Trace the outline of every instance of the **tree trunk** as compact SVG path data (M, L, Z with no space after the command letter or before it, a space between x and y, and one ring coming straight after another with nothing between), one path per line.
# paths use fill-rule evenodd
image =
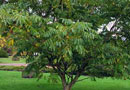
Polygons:
M60 76L62 81L63 89L64 90L71 90L72 86L75 84L78 79L80 75L78 72L77 74L73 80L72 79L70 83L67 83L66 81L65 74L61 74Z
M71 82L70 84L67 84L65 77L65 75L61 75L62 84L63 86L63 90L71 90L72 86Z
M69 85L65 85L67 86L64 86L63 90L71 90L71 86Z

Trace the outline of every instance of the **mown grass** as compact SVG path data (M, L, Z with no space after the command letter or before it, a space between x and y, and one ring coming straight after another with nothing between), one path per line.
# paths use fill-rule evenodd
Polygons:
M12 61L12 57L8 57L10 58L0 58L0 63L25 63L25 59L22 59L22 58L18 61Z
M46 79L45 81L43 77L40 81L37 82L37 79L25 79L21 78L21 72L7 71L0 71L0 90L62 90L62 85L60 83L56 84L52 83L48 83ZM96 83L95 81L91 81L90 79L85 80L81 82L77 82L72 89L73 90L130 90L130 80L114 80L110 78L107 78L103 79L97 79ZM46 75L50 75L48 74L43 74ZM83 78L85 77L82 77L79 79Z

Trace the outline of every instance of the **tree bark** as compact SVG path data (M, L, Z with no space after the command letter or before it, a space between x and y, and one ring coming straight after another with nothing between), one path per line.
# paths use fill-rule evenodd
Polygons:
M63 90L71 90L72 87L69 85L65 85L67 86L64 86Z
M80 75L78 72L77 74L73 80L72 79L70 83L68 83L66 82L65 75L61 75L62 84L63 86L63 90L71 90L72 86L75 84L78 79Z
M65 75L63 74L61 75L60 75L62 82L63 90L71 90L72 85L71 84L67 84L65 77Z

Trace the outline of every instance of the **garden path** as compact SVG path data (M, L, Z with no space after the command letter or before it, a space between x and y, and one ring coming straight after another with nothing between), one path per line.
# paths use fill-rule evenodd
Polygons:
M1 63L0 66L27 66L27 64L21 63L7 63L9 64L5 63Z

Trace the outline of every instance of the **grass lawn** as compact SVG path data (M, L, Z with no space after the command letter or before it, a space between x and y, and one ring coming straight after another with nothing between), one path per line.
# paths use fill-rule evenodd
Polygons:
M60 83L58 84L51 84L47 82L47 81L42 78L39 82L35 81L38 79L25 79L21 78L21 72L7 71L0 71L0 90L62 90L62 87ZM88 79L84 81L80 82L77 82L73 88L71 89L74 90L130 90L130 80L112 80L111 78L108 78L104 79L99 79L95 82L96 81L92 81ZM44 74L47 75L49 74ZM83 78L82 76L81 78Z
M0 58L0 63L25 63L25 59L20 59L20 61L12 61L12 58L10 57L8 58Z

